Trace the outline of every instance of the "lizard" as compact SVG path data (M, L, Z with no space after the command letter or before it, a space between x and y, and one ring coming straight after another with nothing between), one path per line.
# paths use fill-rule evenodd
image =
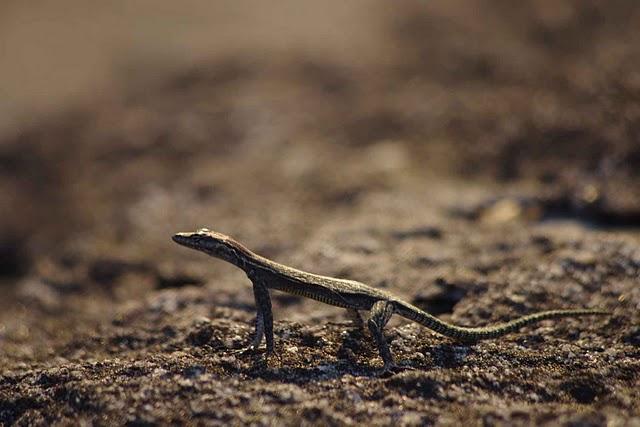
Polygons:
M330 277L305 272L276 262L255 253L229 236L203 228L193 232L183 232L175 234L172 238L176 243L230 263L244 271L248 278L252 283L256 309L255 333L247 351L254 351L259 348L264 337L266 341L266 353L270 356L274 351L274 340L272 307L269 290L283 291L295 295L301 296L346 309L353 315L360 319L359 311L368 311L367 326L374 340L383 363L383 371L389 371L398 367L390 350L383 331L385 326L392 316L396 314L419 324L435 332L463 343L473 343L487 339L497 338L519 330L523 327L547 319L593 315L610 315L610 312L599 309L564 309L543 311L523 316L505 323L482 327L463 327L448 323L386 291L372 287L357 281Z

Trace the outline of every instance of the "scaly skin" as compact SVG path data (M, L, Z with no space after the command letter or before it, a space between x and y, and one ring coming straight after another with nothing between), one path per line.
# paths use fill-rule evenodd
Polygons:
M226 235L205 229L201 229L195 232L179 233L173 236L173 240L177 243L231 263L244 271L253 284L257 311L255 336L249 349L257 349L264 335L266 339L268 353L273 352L273 321L271 309L271 302L268 289L273 289L313 299L328 304L344 308L356 313L360 310L365 310L370 312L367 324L375 340L386 370L396 366L383 334L383 328L393 314L397 314L422 325L438 333L462 342L475 342L486 339L497 338L520 329L525 326L547 319L593 315L610 315L607 311L596 309L551 310L531 314L505 323L492 326L473 328L457 326L443 321L389 293L366 285L360 282L317 275L298 270L275 262L256 254Z

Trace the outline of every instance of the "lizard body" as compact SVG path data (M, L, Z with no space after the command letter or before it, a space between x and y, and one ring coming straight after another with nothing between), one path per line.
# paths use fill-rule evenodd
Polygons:
M527 325L548 319L589 315L609 315L607 311L596 309L552 310L535 313L501 324L483 327L462 327L445 322L390 293L356 281L335 278L313 274L280 264L254 253L230 237L207 229L201 229L195 232L174 234L173 240L177 243L231 263L244 271L252 282L257 311L255 331L255 335L250 348L257 349L265 336L268 354L273 352L273 320L269 288L308 298L355 312L361 310L370 312L367 325L376 342L385 370L396 365L383 333L383 328L394 313L422 325L440 334L462 342L472 342L499 337L518 330Z

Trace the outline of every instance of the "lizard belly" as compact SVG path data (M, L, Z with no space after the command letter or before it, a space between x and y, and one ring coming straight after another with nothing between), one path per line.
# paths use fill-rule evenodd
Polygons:
M295 294L327 304L344 308L349 308L352 306L347 301L340 298L339 296L327 295L325 293L321 293L303 290L300 291Z
M340 295L322 288L323 289L313 289L282 287L273 287L276 289L291 294L315 300L326 304L344 308L352 308L355 306Z

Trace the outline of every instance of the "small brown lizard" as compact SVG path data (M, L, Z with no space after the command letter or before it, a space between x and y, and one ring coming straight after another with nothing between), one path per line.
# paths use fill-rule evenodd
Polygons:
M422 325L438 333L462 342L472 342L499 337L518 330L527 325L547 319L593 315L610 315L610 312L598 309L577 309L544 311L532 314L498 325L474 328L457 326L443 321L388 292L371 287L360 282L317 275L292 268L275 262L256 254L228 236L206 229L201 229L195 232L179 233L173 236L173 240L177 243L231 263L244 271L252 283L257 311L255 326L255 335L249 349L257 349L265 336L268 354L273 353L274 347L272 306L268 289L273 289L313 299L331 305L344 308L357 314L359 309L369 311L367 325L375 340L386 371L396 366L383 333L383 329L393 314L397 314Z

